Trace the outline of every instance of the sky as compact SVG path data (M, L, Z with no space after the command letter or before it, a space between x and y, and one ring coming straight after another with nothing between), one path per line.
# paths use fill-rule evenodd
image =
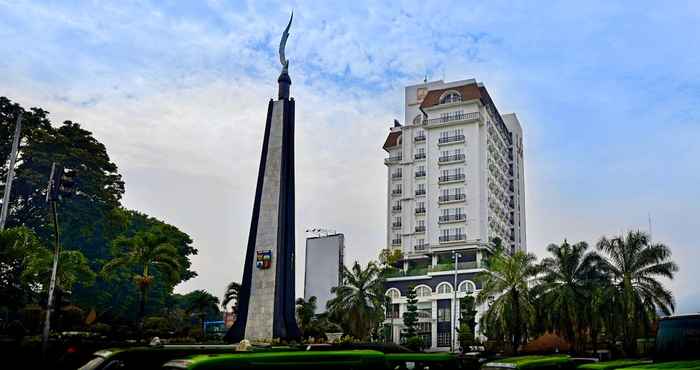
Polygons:
M678 313L700 311L700 245L697 233L700 228L700 48L700 2L631 2L379 1L326 2L322 1L0 1L0 93L26 107L37 106L49 111L55 124L68 119L79 122L104 143L127 183L124 204L170 223L191 235L200 253L192 259L199 276L176 287L179 293L201 288L221 296L227 283L241 278L267 105L276 92L278 41L292 9L295 13L287 48L296 112L296 195L297 295L302 293L305 229L330 228L346 234L346 263L374 260L386 241L386 171L381 147L393 119L403 117L403 87L427 79L451 81L472 78L483 81L501 112L516 112L524 129L528 250L543 258L548 244L567 240L594 243L601 237L651 227L653 240L669 245L681 270L669 284L677 298Z

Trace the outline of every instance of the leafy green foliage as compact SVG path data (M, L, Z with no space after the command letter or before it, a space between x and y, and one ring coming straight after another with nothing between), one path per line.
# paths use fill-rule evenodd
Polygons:
M475 334L476 320L475 320L477 312L475 309L475 298L468 295L460 299L460 316L458 332L458 338L460 345L464 350L468 350L469 347L475 345Z
M238 303L239 295L241 287L239 283L234 281L230 283L227 287L221 302L222 307L225 311L229 303L233 302L232 309L234 312L238 312Z
M406 293L406 297L407 303L406 310L403 314L403 319L404 329L402 334L405 338L409 338L417 336L418 314L417 301L418 303L417 295L415 291L415 286L411 285Z
M123 268L137 272L132 279L140 291L139 318L143 317L145 310L145 305L148 295L148 289L153 284L156 272L168 284L172 286L179 281L180 268L177 248L169 243L170 240L161 228L155 227L146 231L141 231L130 237L119 236L113 243L113 255L116 256L104 265L102 271L103 275L108 277L114 270Z
M587 327L586 310L587 303L591 301L594 286L604 281L604 276L598 267L603 259L596 253L588 251L588 243L582 242L571 245L566 240L559 246L553 243L546 248L552 256L542 260L543 275L538 286L534 288L534 294L539 297L541 310L544 316L544 321L556 332L562 334L565 339L572 343L573 347L577 349L577 338Z
M330 300L327 305L330 317L333 321L342 323L344 330L356 338L367 340L372 330L384 320L384 308L383 279L380 274L380 270L375 263L371 262L364 268L356 261L350 270L344 266L343 284L330 290L336 296Z
M118 237L130 238L139 232L159 227L162 235L177 249L173 259L177 260L179 281L171 282L170 273L153 272L154 281L150 286L147 310L152 312L163 311L175 283L194 277L189 257L197 253L190 237L173 226L141 213L122 208L121 199L124 192L124 184L116 166L109 158L106 147L93 137L92 133L74 122L68 121L56 126L52 125L46 111L36 108L25 110L4 97L0 97L0 122L9 122L0 126L0 180L4 182L8 163L4 160L9 154L15 121L19 111L23 111L22 134L8 214L8 227L24 226L35 233L39 244L48 247L53 245L53 225L45 199L46 189L52 161L77 171L76 194L58 205L61 243L68 259L80 267L82 276L67 277L67 281L73 286L73 302L85 308L95 308L100 317L116 320L132 320L136 316L139 292L132 280L136 270L117 269L108 274L103 274L95 281L83 267L86 260L91 271L100 271L105 263L114 257L112 247ZM11 257L8 249L7 257L13 260L12 267L1 271L0 294L4 306L15 312L28 303L38 301L37 290L47 282L32 284L18 283L28 261L25 256ZM24 274L37 277L42 274ZM41 270L35 262L36 271Z
M494 255L490 256L487 263L489 270L477 275L477 280L482 284L482 288L477 297L477 304L489 303L490 306L482 319L482 326L490 338L496 338L503 340L509 337L512 350L516 352L525 337L528 327L532 325L535 314L533 302L528 284L535 280L541 269L536 263L536 257L532 254L527 254L522 251L516 251L512 256L501 251L497 251Z
M669 316L674 309L675 302L672 292L659 281L660 278L672 279L678 270L678 266L671 259L671 251L666 245L659 243L651 243L649 236L645 232L632 231L624 236L620 236L609 239L604 237L597 243L597 248L609 257L602 262L601 266L608 274L622 314L624 347L627 353L632 355L635 351L635 340L639 334L641 329L649 329L651 321L655 319L657 309Z

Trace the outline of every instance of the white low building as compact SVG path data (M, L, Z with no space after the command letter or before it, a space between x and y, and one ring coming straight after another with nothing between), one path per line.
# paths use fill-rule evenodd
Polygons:
M491 251L491 239L500 238L508 252L526 248L522 129L515 113L500 115L484 85L472 79L447 83L436 81L405 87L405 125L395 122L383 146L389 155L384 161L387 167L387 248L401 250L404 257L394 274L387 281L387 293L392 299L392 306L385 323L391 326L393 341L399 342L407 290L413 285L419 295L420 333L431 350L449 350L456 342L454 312L459 312L458 303L454 302L455 274L457 282L457 300L467 294L474 294L479 288L473 277L483 269L482 259Z

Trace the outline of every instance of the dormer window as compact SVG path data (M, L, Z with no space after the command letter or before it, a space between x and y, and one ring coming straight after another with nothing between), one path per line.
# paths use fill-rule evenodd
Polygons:
M462 97L458 92L454 91L448 91L442 95L439 101L439 104L446 104L458 102L462 101Z
M421 125L423 120L423 116L420 114L418 114L418 115L414 117L413 122L414 125Z

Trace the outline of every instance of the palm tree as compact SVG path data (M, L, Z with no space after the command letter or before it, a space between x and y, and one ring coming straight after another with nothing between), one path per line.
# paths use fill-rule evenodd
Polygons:
M171 245L157 227L144 231L140 231L132 237L119 236L113 243L112 252L113 258L103 266L102 271L103 275L107 276L117 268L127 268L135 271L134 281L140 293L139 312L139 321L143 320L148 291L154 280L153 270L165 276L171 284L178 281L180 274L180 266L178 250L175 246Z
M601 279L602 275L596 267L600 264L601 258L597 253L588 251L588 243L582 242L571 245L565 239L562 245L550 244L547 248L552 256L544 259L541 264L544 273L535 291L541 301L541 306L545 310L544 314L556 332L563 334L564 338L570 341L575 350L577 347L577 336L581 336L586 326L585 309L591 301L591 292L595 283Z
M672 279L678 270L678 266L671 259L671 250L664 244L651 242L648 234L640 231L630 231L624 236L619 236L609 239L604 237L598 242L597 247L608 256L603 266L609 274L616 291L619 296L619 303L623 317L621 318L624 338L625 350L630 354L634 352L634 345L640 322L647 328L658 310L669 316L675 310L675 300L671 291L660 282L658 278L665 278Z
M234 281L234 282L229 283L224 294L221 305L225 312L226 308L229 303L233 302L232 309L235 314L237 311L239 294L241 287L239 283Z
M355 338L367 340L373 328L383 319L384 313L383 308L385 299L383 292L383 278L377 265L370 261L365 269L356 261L350 269L343 267L343 285L331 289L336 296L329 301L327 305L330 316L342 324Z
M308 332L310 328L315 317L315 313L317 306L317 297L311 296L307 301L303 298L298 298L296 301L296 311L297 321L302 332L305 337L308 337Z
M481 290L477 296L477 304L483 304L489 302L490 306L483 318L483 324L487 332L493 337L506 338L510 339L513 352L517 352L518 346L522 343L528 327L532 324L534 313L529 284L536 283L536 278L541 269L536 263L536 257L519 250L511 255L498 251L487 260L488 270L477 275L477 281L481 283Z
M204 328L204 322L206 318L210 313L219 311L219 299L211 294L204 290L196 290L188 294L188 298L189 300L186 312L193 315L197 316L200 322L200 327L202 331L202 336L206 335Z

